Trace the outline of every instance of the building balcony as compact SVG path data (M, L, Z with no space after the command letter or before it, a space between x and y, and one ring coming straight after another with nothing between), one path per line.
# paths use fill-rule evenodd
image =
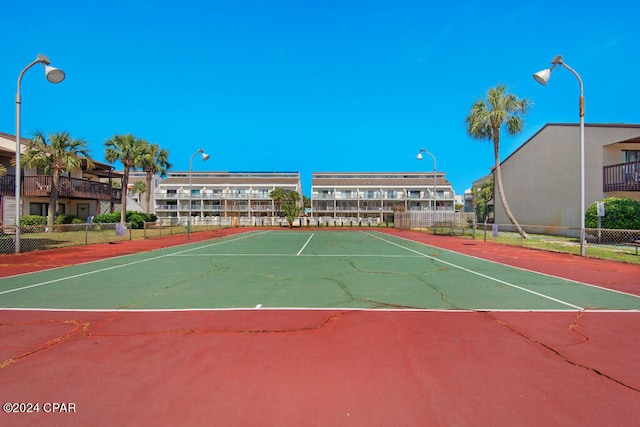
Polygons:
M101 200L119 202L121 199L121 190L112 188L106 183L82 179L64 177L60 177L59 183L58 194L58 198ZM52 177L48 176L39 175L37 176L26 176L22 177L22 185L21 194L25 197L50 197ZM15 189L4 188L12 184L15 188L15 176L11 175L7 175L0 178L0 192L4 195L15 195Z
M158 211L174 211L174 212L178 210L178 206L176 205L156 205L155 210Z
M0 177L0 195L5 196L15 196L15 175L5 175Z
M640 161L635 161L611 165L603 167L603 192L624 191L640 191Z

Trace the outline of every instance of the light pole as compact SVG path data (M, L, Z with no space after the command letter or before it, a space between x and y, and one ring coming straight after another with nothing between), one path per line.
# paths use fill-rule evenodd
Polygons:
M434 166L433 169L433 205L432 210L435 211L436 209L436 186L437 182L436 173L436 157L425 149L423 148L418 151L419 152L416 157L417 160L423 160L422 152L423 153L425 153L432 157Z
M193 159L197 154L201 153L203 161L207 161L210 156L203 152L205 151L201 148L192 155L190 159L189 178L189 207L188 211L187 230L187 239L190 239L191 218L192 200L192 169Z
M433 232L435 236L437 233L435 216L436 204L436 193L437 195L436 188L437 181L436 174L436 160L435 156L422 147L418 153L416 157L417 160L422 160L423 158L422 153L427 154L432 157L434 166L433 171L433 204L431 216L433 225Z
M585 239L585 164L584 119L584 92L582 80L577 72L569 66L565 64L561 55L556 55L551 62L552 67L545 69L533 74L534 79L539 83L545 87L551 75L552 70L558 65L563 66L568 69L571 73L575 75L578 80L580 89L579 105L580 131L580 256L586 256Z
M65 76L64 71L51 66L48 58L42 54L38 54L37 58L23 69L20 73L17 81L16 104L16 150L15 173L15 199L16 203L15 232L15 253L20 253L20 225L21 203L21 168L20 164L21 148L21 83L23 76L28 69L38 63L42 63L44 67L46 79L50 82L56 84L64 80Z

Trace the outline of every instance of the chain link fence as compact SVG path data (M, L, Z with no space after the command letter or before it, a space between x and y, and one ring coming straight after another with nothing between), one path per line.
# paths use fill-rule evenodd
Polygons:
M294 227L324 227L328 228L347 227L391 227L420 230L432 234L458 236L471 239L480 239L497 243L580 254L580 230L576 228L521 225L528 237L521 236L511 224L478 224L473 221L473 215L450 212L440 212L428 215L404 212L395 214L394 222L383 222L376 218L364 218L304 217L294 220ZM51 231L45 226L20 226L20 252L24 252L145 238L155 238L186 233L189 226L191 232L209 231L227 227L258 227L289 226L285 218L254 218L210 217L206 218L194 218L189 225L185 219L161 219L152 223L145 223L143 229L132 229L131 223L121 224L115 223L55 225ZM586 256L640 263L640 230L596 229L585 229ZM0 230L0 254L16 253L16 235L14 226L2 226Z
M512 224L479 224L471 222L465 225L459 224L435 225L431 224L426 227L411 227L428 233L442 235L451 235L493 242L508 245L527 247L552 251L580 254L580 229L576 228L530 225L521 225L527 237L521 235ZM640 264L639 250L640 246L640 230L608 229L598 229L586 228L585 233L585 248L586 256Z
M81 224L55 225L52 230L45 226L21 226L18 233L19 241L19 252L25 252L99 243L114 242L133 239L131 224L105 223L96 224L92 223ZM16 226L2 226L0 230L0 254L16 253Z

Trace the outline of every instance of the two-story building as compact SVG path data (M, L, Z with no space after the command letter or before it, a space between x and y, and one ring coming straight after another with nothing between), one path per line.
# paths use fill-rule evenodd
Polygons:
M111 180L120 179L121 175L115 173L111 165L94 161L95 168L89 170L85 168L71 173L66 173L60 177L60 183L58 205L58 212L77 216L84 219L101 213L112 212L120 202L120 190L111 188ZM15 166L16 144L16 136L0 132L0 163L7 169L7 173L0 178L0 219L3 225L15 225L16 206L15 193L16 173ZM34 215L47 216L51 187L51 176L44 174L45 171L26 168L21 163L21 215ZM21 152L25 151L28 140L21 139Z
M442 172L375 172L314 172L312 176L312 215L319 217L327 216L332 217L377 218L381 221L393 221L393 212L400 211L455 210L455 194L451 184Z
M578 124L547 124L517 149L501 163L502 179L507 201L517 221L524 225L537 225L580 228L580 130ZM628 198L640 201L640 124L586 124L584 139L585 209L595 202L610 197ZM500 199L495 196L495 223L509 224Z
M160 181L154 191L155 207L155 213L159 219L173 218L179 221L187 218L190 213L192 217L200 218L213 217L274 217L279 215L277 203L269 195L275 188L282 188L285 192L292 191L297 192L302 200L302 190L299 172L191 172L169 172L164 180Z

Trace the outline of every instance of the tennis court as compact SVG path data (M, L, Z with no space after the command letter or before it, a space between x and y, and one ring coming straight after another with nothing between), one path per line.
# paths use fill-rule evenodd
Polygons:
M415 233L369 230L246 230L237 234L0 279L0 375L2 403L39 403L41 411L28 413L10 410L0 415L0 424L23 425L149 424L160 425L499 425L634 424L640 417L640 302L637 275L625 273L631 284L606 286L489 260L417 241ZM42 411L45 403L73 404L74 411Z

